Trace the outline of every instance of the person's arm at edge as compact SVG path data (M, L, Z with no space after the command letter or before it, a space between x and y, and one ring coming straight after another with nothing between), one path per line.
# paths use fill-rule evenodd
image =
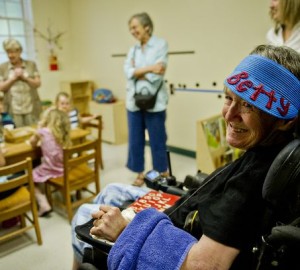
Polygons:
M233 262L239 253L239 251L235 248L227 246L213 240L207 236L203 235L197 243L193 245L185 259L180 269L183 270L226 270L230 268Z

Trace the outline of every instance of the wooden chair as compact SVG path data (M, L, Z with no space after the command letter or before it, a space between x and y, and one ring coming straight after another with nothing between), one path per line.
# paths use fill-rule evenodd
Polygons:
M99 140L97 139L92 141L87 141L68 148L63 148L64 160L63 159L64 167L64 175L61 177L49 179L46 183L46 194L51 205L56 204L65 209L67 213L68 219L71 222L73 215L73 210L82 204L90 201L100 192L99 163ZM59 198L51 195L56 191L60 191L63 201ZM89 196L82 196L83 191L87 192ZM94 189L88 186L93 183L94 185ZM73 195L75 190L76 198Z
M90 128L96 130L97 134L97 137L99 141L99 164L101 169L104 169L103 161L102 156L102 127L102 116L100 115L98 115L95 120L93 120L87 123L83 123L82 126L82 128L86 129ZM81 114L81 117L91 116L91 114Z
M30 158L28 158L21 162L6 166L0 168L0 176L7 176L15 173L15 177L5 182L0 184L0 192L16 189L14 193L5 198L0 201L0 221L7 220L17 216L21 216L21 226L14 230L7 230L7 232L0 236L0 242L11 238L17 235L22 234L28 230L34 228L35 230L38 245L42 245L42 239L39 225L37 209L35 197L34 192L34 185L32 177L32 163ZM31 223L27 227L26 220L27 220ZM31 211L31 215L27 214Z

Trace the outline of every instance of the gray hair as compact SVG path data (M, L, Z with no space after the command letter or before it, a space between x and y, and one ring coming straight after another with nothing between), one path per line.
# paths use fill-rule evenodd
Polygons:
M5 51L12 50L18 50L22 51L22 46L20 42L14 39L10 38L11 39L8 39L4 41L3 42L3 47Z
M154 26L153 28L153 23L150 17L147 13L143 12L144 13L139 13L134 15L129 19L129 23L135 18L139 20L139 21L143 27L148 27L148 32L150 36L152 36L153 30Z
M292 73L300 80L300 54L292 48L285 46L262 45L261 45L260 45L256 47L255 48L250 54L257 54L268 58L276 62L281 65L287 69Z

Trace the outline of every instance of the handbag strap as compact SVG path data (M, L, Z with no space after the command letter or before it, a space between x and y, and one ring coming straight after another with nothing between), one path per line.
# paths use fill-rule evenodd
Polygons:
M155 97L157 95L161 88L163 84L163 79L162 79L158 88L155 93Z

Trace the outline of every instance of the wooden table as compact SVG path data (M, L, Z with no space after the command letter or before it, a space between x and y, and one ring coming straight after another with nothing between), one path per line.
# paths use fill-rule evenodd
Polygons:
M27 143L25 142L22 142L18 143L5 143L5 146L4 146L7 151L4 155L6 160L7 165L16 163L17 162L22 161L27 157L31 157L33 161L34 160L39 159L42 155L40 147L33 147ZM84 140L86 136L90 134L90 130L89 130L78 128L74 129L72 129L70 134L72 142L75 144Z

